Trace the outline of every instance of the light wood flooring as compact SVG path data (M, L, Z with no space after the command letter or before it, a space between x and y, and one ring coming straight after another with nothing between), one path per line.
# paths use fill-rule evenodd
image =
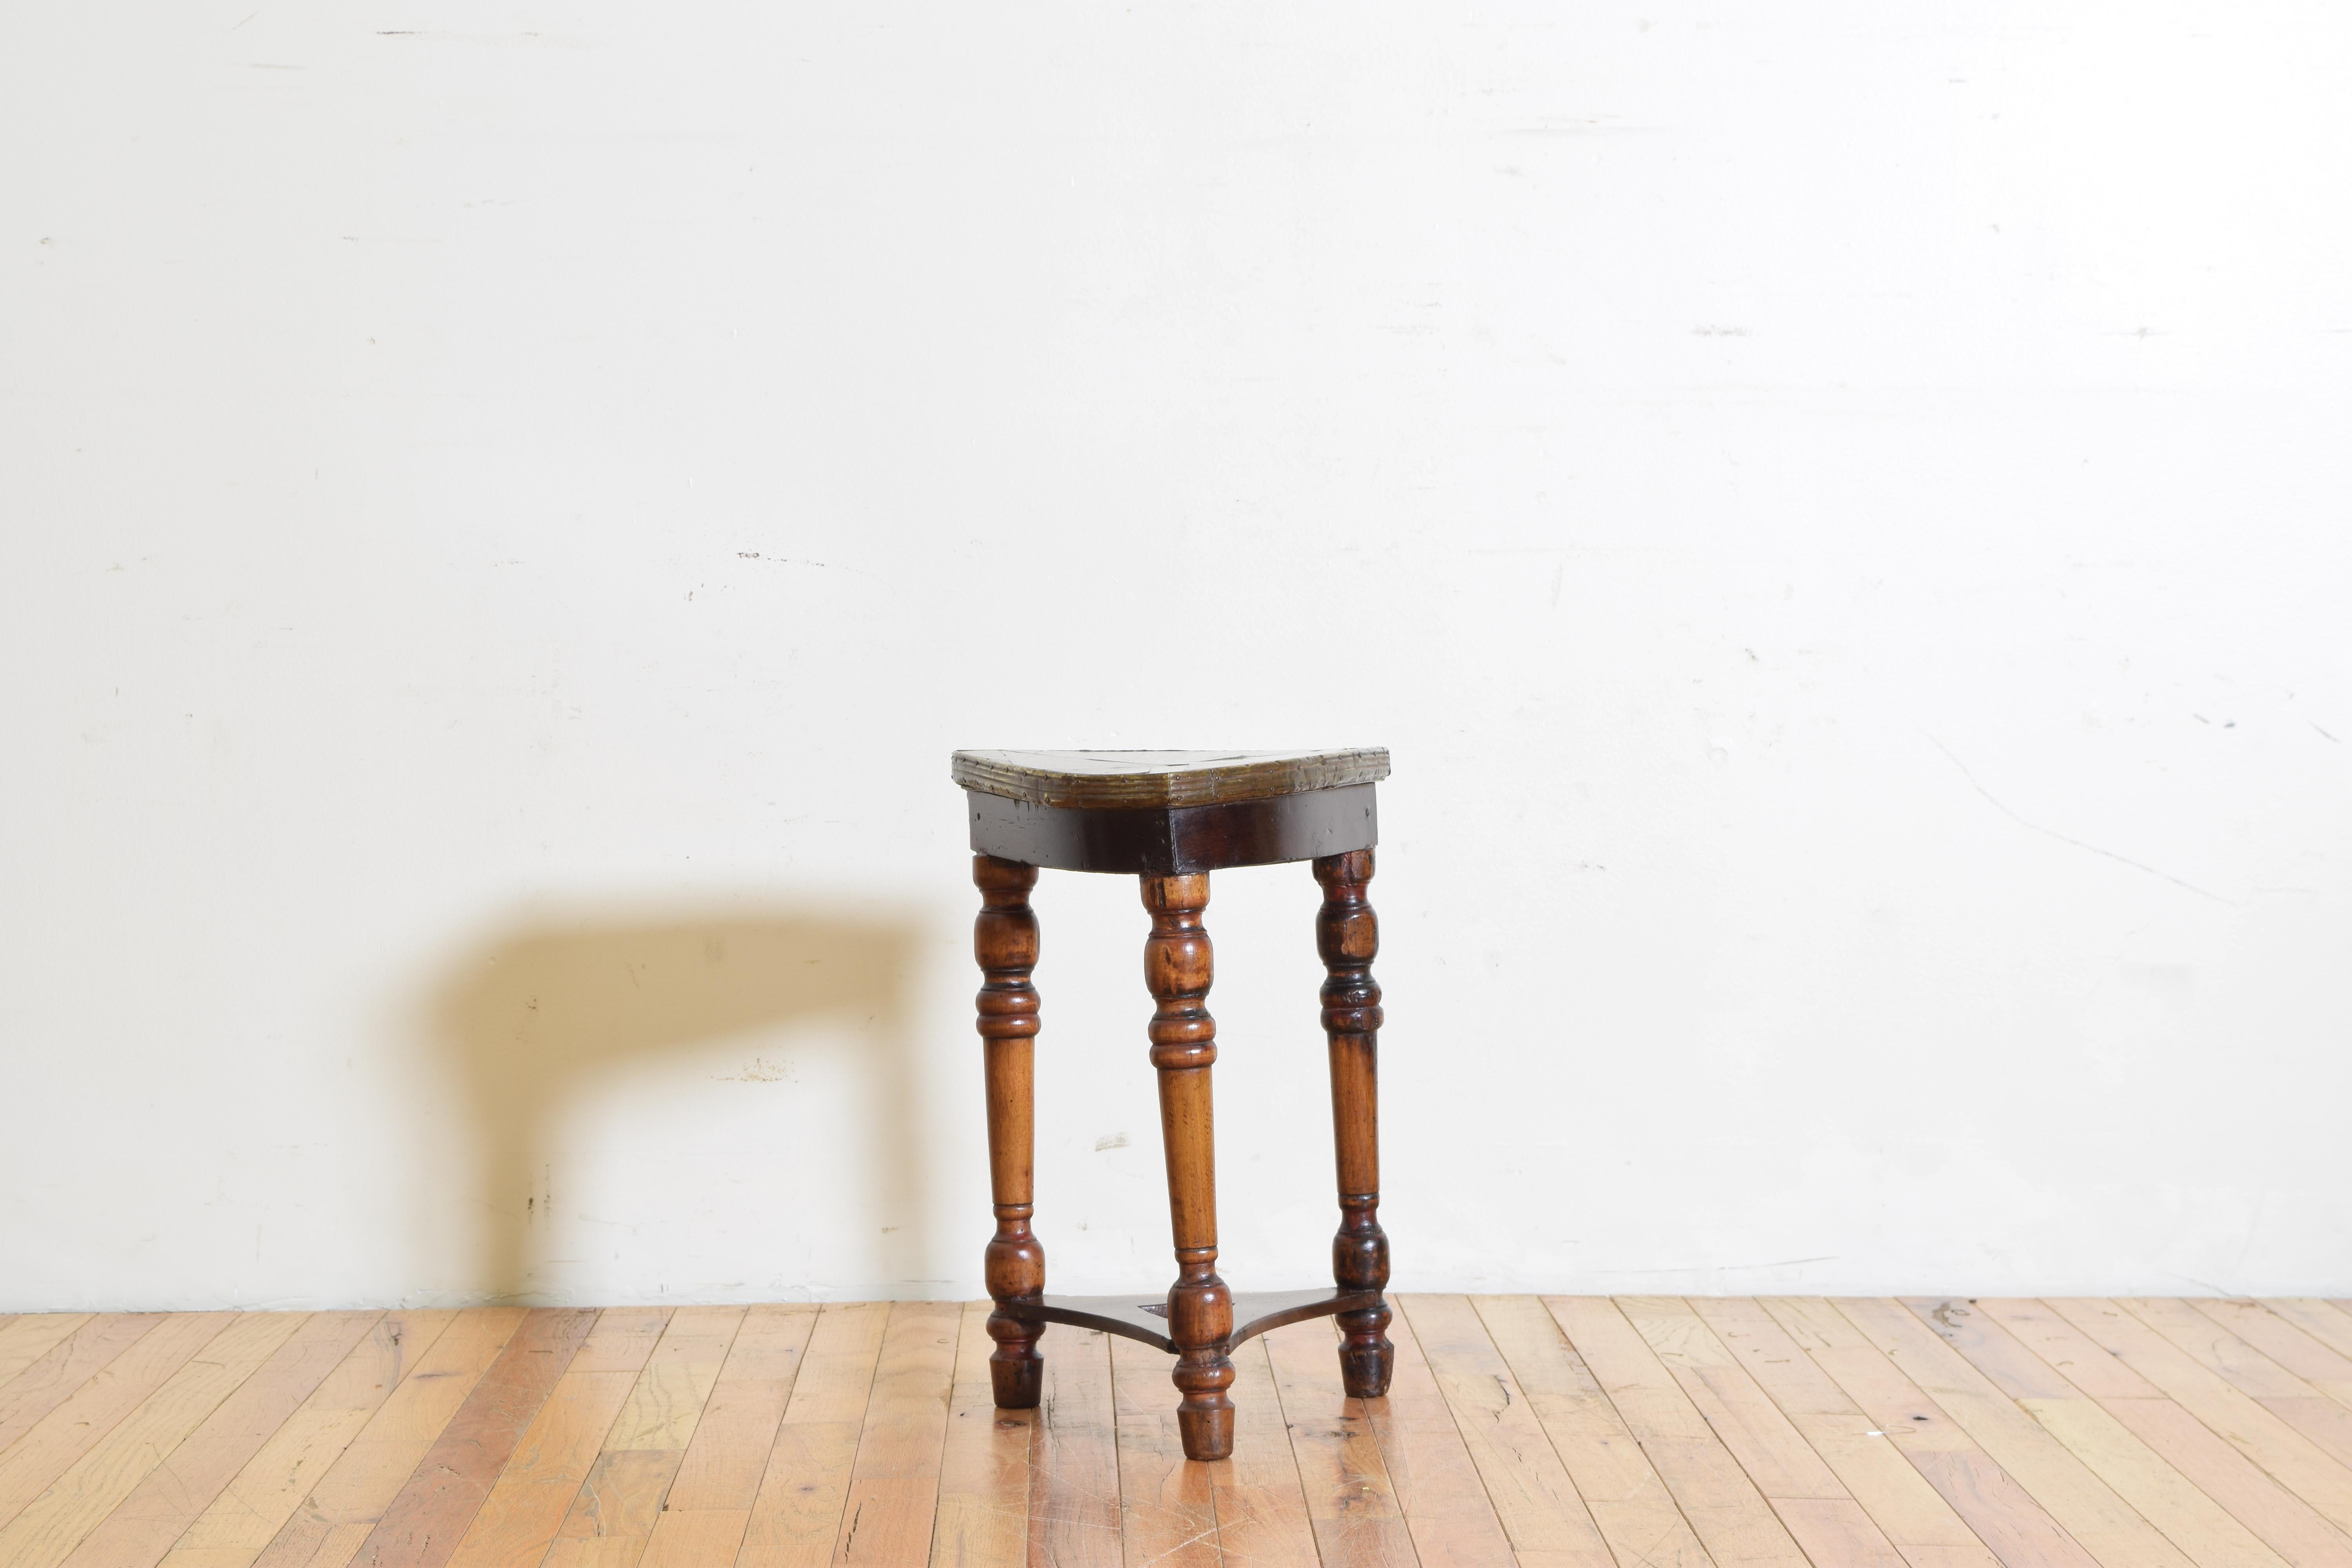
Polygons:
M1381 1402L1343 1397L1328 1320L1281 1329L1237 1354L1238 1448L1230 1463L1188 1466L1177 1446L1168 1357L1132 1342L1058 1326L1046 1335L1046 1404L1030 1414L991 1408L983 1303L0 1317L0 1568L723 1568L727 1564L1389 1565L1618 1568L2352 1568L2352 1303L2318 1301L1402 1297L1399 1302L1395 1384Z

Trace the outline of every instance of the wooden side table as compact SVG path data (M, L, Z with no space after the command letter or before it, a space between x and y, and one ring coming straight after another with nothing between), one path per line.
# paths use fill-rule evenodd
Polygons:
M985 1251L994 1403L1004 1409L1035 1407L1042 1389L1041 1336L1052 1322L1106 1330L1175 1353L1181 1437L1188 1458L1225 1459L1233 1448L1232 1348L1254 1335L1303 1319L1334 1314L1345 1334L1339 1354L1349 1395L1381 1397L1391 1376L1388 1243L1379 1219L1376 1064L1381 994L1370 975L1378 923L1366 896L1376 838L1374 784L1391 771L1385 749L1302 752L956 752L951 774L966 792L976 884L983 895L974 949L987 981L978 994L978 1033L983 1037L995 1236ZM1033 1051L1040 1005L1031 976L1039 954L1038 925L1028 899L1040 868L1138 875L1151 926L1143 954L1146 983L1158 1005L1149 1028L1159 1093L1177 1276L1163 1300L1046 1297L1044 1253L1029 1224L1034 1211ZM1218 1276L1211 1072L1216 1055L1213 1020L1202 1003L1213 981L1212 946L1201 919L1214 870L1308 859L1325 894L1315 929L1327 976L1320 992L1329 1055L1340 1223L1334 1243L1332 1289L1234 1294Z

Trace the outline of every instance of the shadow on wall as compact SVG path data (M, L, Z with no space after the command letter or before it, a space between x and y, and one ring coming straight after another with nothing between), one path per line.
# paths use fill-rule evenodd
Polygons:
M782 910L644 923L564 923L523 927L461 960L431 999L432 1033L465 1097L476 1142L475 1196L487 1219L471 1286L503 1302L532 1293L534 1220L542 1163L568 1107L604 1077L686 1047L748 1032L816 1021L846 1027L860 1052L866 1104L842 1110L866 1112L865 1167L808 1172L813 1189L863 1182L877 1196L906 1198L891 1257L915 1262L929 1256L919 1195L925 1190L922 1151L908 1110L915 1100L909 995L918 936L913 924L874 921L870 909L845 916Z

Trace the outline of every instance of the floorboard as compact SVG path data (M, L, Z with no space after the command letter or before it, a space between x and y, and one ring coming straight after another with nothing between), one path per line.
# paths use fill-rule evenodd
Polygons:
M2118 1303L2179 1348L2297 1429L2340 1463L2352 1466L2352 1410L2184 1300L2134 1300Z
M463 1313L429 1345L395 1368L400 1380L341 1450L322 1457L302 1502L283 1521L255 1561L257 1568L344 1568L361 1550L420 1466L529 1319L520 1309L477 1309ZM173 1568L242 1568L236 1558L201 1559L180 1563L165 1559ZM203 1521L174 1547L173 1555L206 1549L194 1536Z
M13 1528L25 1510L47 1496L53 1483L166 1386L193 1356L237 1325L238 1313L203 1313L145 1320L149 1326L134 1342L48 1408L0 1454L0 1540Z
M1220 1545L1225 1562L1238 1568L1314 1568L1319 1558L1300 1473L1263 1339L1244 1343L1234 1354L1237 1378L1229 1392L1235 1405L1235 1447L1233 1460L1210 1467L1216 1502Z
M1530 1297L1480 1297L1474 1300L1480 1320L1573 1481L1617 1564L1664 1568L1705 1568L1710 1560L1655 1469L1593 1374L1539 1300Z
M1276 1330L1263 1337L1285 1416L1320 1560L1328 1568L1385 1568L1418 1563L1406 1519L1387 1467L1371 1405L1387 1403L1349 1399L1345 1393L1337 1359L1338 1339L1328 1321L1316 1320Z
M1183 1459L1165 1354L1092 1330L1051 1329L1039 1409L994 1409L984 1302L303 1313L27 1314L0 1318L0 1568L2352 1568L2352 1313L2341 1300L1403 1297L1394 1300L1395 1378L1382 1400L1347 1397L1329 1321L1290 1324L1235 1351L1235 1455L1213 1465Z
M14 1316L0 1323L0 1399L7 1399L14 1392L10 1385L26 1370L89 1321L89 1314L52 1313Z
M1035 1411L1029 1472L1027 1562L1037 1568L1086 1564L1117 1565L1123 1562L1123 1523L1118 1469L1113 1371L1108 1333L1059 1325L1049 1328L1043 1341L1045 1360L1041 1403Z
M1757 1568L1806 1568L1807 1560L1761 1489L1648 1345L1616 1301L1602 1298L1547 1297L1546 1304L1645 1451L1706 1550L1718 1564L1753 1564Z
M1123 1563L1127 1568L1215 1568L1223 1560L1210 1466L1188 1463L1182 1453L1166 1354L1139 1342L1114 1336L1110 1341Z
M1911 1568L1999 1568L2001 1561L1876 1424L1759 1302L1748 1300L1705 1299L1687 1303L1816 1452Z
M1895 1300L1863 1300L1840 1302L1842 1312L2087 1550L2104 1564L2127 1563L2149 1568L2189 1568L2190 1560L2021 1406L1937 1333L1933 1327Z
M838 1564L875 1564L878 1568L919 1568L928 1562L962 1310L955 1303L900 1302L892 1306L851 1474L842 1528L834 1560Z
M364 1568L443 1568L454 1554L540 1411L600 1317L595 1311L548 1309L530 1312L374 1522L352 1560Z
M449 1568L533 1568L550 1553L550 1540L559 1536L581 1491L590 1481L604 1440L636 1384L671 1317L667 1309L606 1310L578 1348L522 1434L448 1560Z
M277 1427L194 1521L170 1541L161 1562L168 1568L247 1568L270 1543L313 1487L461 1315L448 1310L395 1311L376 1318L364 1335L283 1424Z
M2151 1384L2345 1534L2352 1535L2352 1472L2277 1415L2156 1331L2116 1301L2053 1300L2045 1303L2093 1343Z
M2006 1568L2100 1568L2096 1561L1963 1429L1950 1420L1905 1373L1863 1336L1835 1301L1821 1299L1788 1299L1765 1301L1765 1309L1814 1363L1850 1396L1870 1422L1863 1436L1887 1442L1930 1484Z
M1445 1470L1465 1475L1451 1510L1437 1508L1438 1499L1407 1488L1402 1497L1425 1568L1438 1552L1466 1562L1493 1561L1493 1556L1464 1552L1461 1542L1475 1542L1493 1520L1521 1564L1559 1568L1612 1568L1612 1558L1556 1449L1472 1303L1465 1297L1406 1297L1395 1332L1400 1360L1387 1403L1401 1425L1414 1404L1425 1406L1433 1436L1423 1447L1435 1450Z
M1024 1568L1027 1554L1027 1503L1034 1411L999 1411L994 1407L989 1361L995 1345L986 1332L989 1303L967 1303L961 1322L948 1424L944 1438L930 1562L950 1568Z
M888 1315L887 1303L829 1305L817 1316L749 1513L735 1562L742 1568L817 1568L831 1563Z
M660 1564L731 1563L738 1553L818 1314L813 1306L757 1306L744 1312L689 1437L669 1491L639 1563L642 1568L659 1568Z
M1903 1568L1906 1561L1815 1448L1687 1302L1670 1299L1628 1298L1617 1305L1757 1487L1814 1568Z
M1948 1300L1906 1303L1928 1325L2155 1528L2199 1564L2242 1564L2246 1568L2284 1568L2284 1560L2108 1407L2091 1398L1987 1310L1969 1301Z
M0 1385L0 1460L12 1454L19 1438L164 1321L159 1314L116 1314L85 1319L42 1346L28 1339L22 1342L21 1360L12 1356L16 1373Z
M64 1560L69 1568L152 1568L271 1438L289 1425L295 1413L381 1320L381 1313L318 1313L301 1324L252 1375L247 1378L121 1501L101 1510L103 1522L89 1531Z
M2287 1299L2263 1302L2259 1305L2295 1325L2310 1337L2344 1356L2352 1357L2352 1314L2318 1299Z

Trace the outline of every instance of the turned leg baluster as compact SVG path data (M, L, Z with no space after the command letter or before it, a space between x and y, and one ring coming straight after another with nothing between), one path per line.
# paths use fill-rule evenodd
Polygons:
M977 1028L984 1042L988 1132L996 1233L986 1249L983 1279L996 1307L985 1325L996 1346L990 1365L995 1405L1010 1409L1034 1408L1041 1402L1043 1361L1038 1344L1046 1324L1008 1316L1004 1303L1039 1298L1045 1286L1045 1255L1029 1225L1034 1207L1033 1039L1039 1030L1039 996L1030 978L1039 952L1038 925L1027 898L1038 877L1034 866L977 854L972 873L984 902L974 926L974 952L987 980L977 996Z
M1234 1328L1232 1294L1214 1270L1217 1256L1211 1069L1216 1057L1213 1020L1202 1004L1213 980L1213 949L1199 917L1210 896L1207 875L1141 878L1142 901L1153 919L1145 955L1146 981L1158 1006L1149 1030L1158 1081L1173 1238L1179 1277L1168 1294L1169 1333L1180 1358L1171 1377L1182 1395L1178 1420L1183 1449L1190 1459L1223 1459L1232 1455L1234 1409L1226 1392L1235 1374L1225 1346Z
M1344 1289L1384 1291L1390 1277L1388 1241L1377 1219L1379 1198L1377 1032L1381 1023L1381 993L1370 972L1378 946L1378 920L1364 892L1373 874L1373 853L1367 849L1316 858L1312 868L1326 895L1317 921L1318 947L1328 975L1320 991L1322 1020L1328 1040L1340 1224L1333 1247L1334 1282ZM1392 1369L1393 1348L1385 1332L1392 1315L1384 1301L1376 1307L1341 1313L1337 1320L1345 1336L1340 1351L1344 1386L1350 1397L1384 1396Z

